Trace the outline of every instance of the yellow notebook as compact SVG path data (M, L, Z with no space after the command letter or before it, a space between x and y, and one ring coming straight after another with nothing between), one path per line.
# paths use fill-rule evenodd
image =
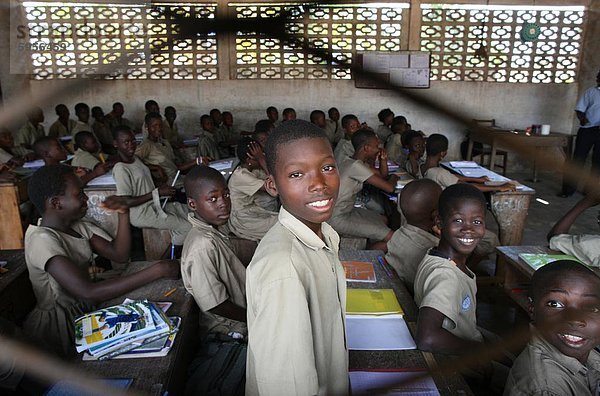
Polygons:
M392 289L347 289L346 313L350 315L375 315L398 314L403 315L404 313Z

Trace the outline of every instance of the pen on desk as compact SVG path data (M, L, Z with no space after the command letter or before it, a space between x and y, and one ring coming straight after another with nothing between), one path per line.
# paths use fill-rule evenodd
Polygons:
M392 279L392 275L388 268L387 268L385 264L385 260L382 256L378 256L378 260L380 264L390 279L391 277Z
M99 153L99 158L103 164L106 162L104 158L103 153Z
M177 289L178 288L174 288L168 291L164 294L164 297L168 297L174 293Z
M174 187L180 174L180 170L178 170L173 181L171 185L171 187ZM164 201L161 208L164 209L165 206L168 200L168 196Z
M171 244L171 253L170 258L171 260L175 259L175 246L173 242Z

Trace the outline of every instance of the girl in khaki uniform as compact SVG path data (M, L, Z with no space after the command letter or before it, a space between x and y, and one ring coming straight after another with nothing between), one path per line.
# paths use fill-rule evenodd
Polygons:
M109 197L104 204L105 208L119 211L117 235L113 241L101 228L81 220L87 212L87 196L83 192L82 183L70 167L62 165L51 165L40 168L31 178L28 186L32 202L42 215L39 226L29 226L25 238L25 256L30 278L37 302L34 310L29 314L24 325L25 331L38 341L61 355L74 355L76 351L74 341L74 319L92 309L93 305L118 296L160 278L176 278L179 273L179 265L176 261L159 262L137 273L96 283L91 282L88 270L93 264L93 253L114 261L125 262L129 258L131 238L129 228L128 209L119 197Z
M228 183L231 194L232 207L229 222L229 227L236 236L255 241L260 240L269 229L277 222L278 210L277 199L266 192L264 185L266 177L266 164L263 152L258 142L252 139L246 138L240 141L237 151L240 165L233 173ZM259 171L265 177L259 177Z

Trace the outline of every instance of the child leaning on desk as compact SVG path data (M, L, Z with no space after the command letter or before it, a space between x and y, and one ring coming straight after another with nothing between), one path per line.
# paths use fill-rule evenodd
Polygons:
M567 395L588 396L597 395L600 388L600 354L593 348L600 344L600 279L597 274L576 261L560 260L546 265L537 270L531 279L529 307L529 312L533 322L532 337L525 349L516 359L510 371L506 385L504 394L508 396L525 395Z
M348 394L348 356L345 333L346 282L343 269L338 257L339 235L325 222L330 218L338 195L339 177L330 143L321 129L305 121L292 120L284 122L270 134L265 150L269 175L265 186L269 192L280 197L282 204L278 221L267 233L260 243L246 273L247 313L249 334L246 385L246 395L344 395Z
M436 353L455 355L462 355L469 352L480 351L481 363L488 363L483 334L477 326L476 319L476 276L467 266L467 260L485 233L485 199L482 193L469 184L456 184L445 189L441 194L438 207L439 213L436 220L437 225L441 232L440 242L437 247L431 249L419 265L414 281L415 301L419 308L416 336L416 342L419 349ZM492 377L488 376L490 367L480 368L464 374L480 385L490 384L501 389L509 369L492 361Z
M89 279L88 268L94 264L94 253L113 261L124 262L129 258L131 240L127 208L119 197L109 197L103 204L105 208L119 212L116 238L111 239L105 231L93 224L82 220L87 210L87 197L83 191L82 184L71 167L63 165L47 165L35 172L29 180L28 189L30 198L42 216L38 226L30 225L25 236L25 258L36 300L36 306L26 319L24 326L25 332L34 337L36 341L62 356L75 355L74 319L92 310L95 304L114 298L160 278L178 278L180 265L175 261L162 261L134 274L94 283Z

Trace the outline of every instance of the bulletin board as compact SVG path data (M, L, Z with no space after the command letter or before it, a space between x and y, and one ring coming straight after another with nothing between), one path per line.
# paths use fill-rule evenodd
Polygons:
M355 60L355 65L359 71L363 71L368 73L356 73L354 79L356 88L385 89L389 89L393 87L418 88L429 88L430 84L430 56L429 52L418 51L374 52L370 52L357 53Z

